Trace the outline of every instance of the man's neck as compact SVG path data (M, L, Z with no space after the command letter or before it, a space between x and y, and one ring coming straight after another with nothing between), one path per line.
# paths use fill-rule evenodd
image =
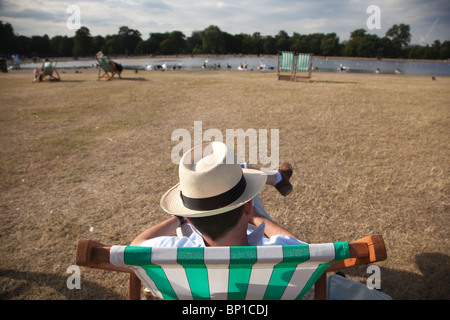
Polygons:
M249 243L247 235L247 229L249 221L249 215L245 213L238 222L236 226L230 230L222 237L218 239L214 240L204 235L202 235L204 241L206 246L249 246ZM251 206L251 201L245 205Z
M217 246L249 246L249 244L246 232L242 232L238 234L232 233L230 233L223 237L215 240L213 240L205 236L203 236L203 240L204 240L206 246L212 246L210 247Z

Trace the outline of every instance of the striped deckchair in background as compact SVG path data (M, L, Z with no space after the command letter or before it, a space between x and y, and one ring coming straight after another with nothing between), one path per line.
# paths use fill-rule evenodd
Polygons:
M308 53L300 53L299 52L297 56L294 52L282 52L278 54L278 71L277 75L279 80L302 81L308 81L311 79L312 63L312 55ZM301 72L306 72L306 75L297 74Z
M91 240L79 240L77 248L77 265L107 270L130 273L130 282L129 299L141 299L141 281L154 297L167 300L178 299L218 299L239 300L250 299L254 300L263 299L273 300L286 299L301 299L315 283L315 299L324 299L326 295L326 272L338 270L361 264L367 264L386 259L386 251L381 235L373 235L354 242L340 242L319 244L280 246L217 247L195 248L168 248L121 246L107 246Z
M308 81L311 79L312 63L311 54L299 53L297 57L296 64L296 72L294 77L294 81ZM306 75L304 75L298 74L301 72L306 72Z
M282 52L278 54L278 80L291 80L293 77L295 73L295 67L294 69L295 61L295 57L294 52Z
M281 54L281 58L280 69L283 71L292 71L294 67L294 61L295 63L294 57L294 53L292 52L282 52Z
M296 67L297 71L308 71L312 68L310 68L311 64L311 55L309 54L299 53L297 57L297 63Z
M42 70L42 80L50 80L59 81L60 79L60 77L56 67L57 62L55 61L46 61L43 63Z
M98 73L98 80L108 80L112 79L117 75L120 79L121 77L120 72L112 65L110 60L107 57L103 56L96 56L97 61L99 65L98 68L99 72Z

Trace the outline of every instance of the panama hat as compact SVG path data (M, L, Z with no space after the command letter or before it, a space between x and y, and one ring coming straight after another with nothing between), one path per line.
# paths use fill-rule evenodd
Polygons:
M211 143L197 146L186 152L180 160L179 169L179 182L162 196L160 204L164 211L172 215L187 217L201 217L219 214L232 210L244 204L255 197L264 186L268 177L260 170L241 168L232 150L224 143L215 141Z

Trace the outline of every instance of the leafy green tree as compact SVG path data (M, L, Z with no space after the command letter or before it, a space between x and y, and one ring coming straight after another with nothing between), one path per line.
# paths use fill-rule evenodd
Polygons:
M73 42L73 38L70 38L66 36L54 36L50 41L50 54L53 55L59 56L63 56L67 57L72 55Z
M408 53L407 58L412 59L419 59L425 56L426 47L418 45L413 45L415 46L410 46L408 49Z
M87 56L92 54L92 38L90 32L90 30L86 27L82 26L76 31L74 39L73 55L76 56Z
M245 37L249 36L248 35L243 33L238 34L233 36L230 35L230 38L227 45L227 50L228 52L237 53L242 53L243 51L243 44Z
M30 38L27 37L22 35L20 35L15 37L15 41L16 45L15 45L17 52L17 54L24 55L30 55L31 51L30 46ZM71 49L73 45L71 45L70 48L70 52L69 57L71 54Z
M410 26L402 23L403 24L398 25L396 24L392 27L386 32L386 36L390 38L394 43L395 44L397 44L401 46L407 46L409 43L411 39L410 28Z
M343 55L352 57L357 56L357 52L359 44L361 43L366 34L366 30L364 29L358 29L351 32L349 41L346 42L344 47L343 50Z
M446 60L450 59L450 41L444 41L441 45L440 49L440 53L439 58L443 60L448 59Z
M202 42L199 31L194 31L190 34L192 35L186 39L186 48L187 52L194 53L192 54L200 53L202 48Z
M0 50L0 54L13 54L16 49L14 31L12 25L9 23L2 24L4 23L0 20L0 37L1 43Z
M336 34L337 33L331 33L326 35L322 38L320 47L321 55L328 56L336 56L340 54L339 36L338 38Z
M393 44L391 40L387 37L384 37L380 39L379 44L379 50L378 57L395 57L396 55L396 49Z
M241 43L242 45L242 53L247 54L251 54L256 52L257 50L256 46L255 45L255 39L251 36L247 34L243 34Z
M32 36L30 40L30 49L33 55L46 56L50 55L50 40L47 34L43 36Z
M141 35L141 33L137 30L132 29L126 26L123 26L119 28L119 30L117 40L118 48L119 52L117 53L126 54L134 54L137 44L142 40Z
M160 45L163 41L167 39L167 33L151 33L149 39L147 40L148 42L148 48L150 52L151 53L158 54L160 49Z
M95 53L101 50L102 50L102 48L105 44L106 41L104 37L100 35L98 35L92 38L92 52L96 52Z
M275 36L276 46L279 51L285 51L290 50L290 39L288 34L283 30L282 30Z
M263 41L263 53L266 54L275 54L277 53L276 44L274 37L269 35L270 36L264 36Z
M138 54L147 54L151 53L149 47L149 46L147 41L141 40L136 46L135 53Z
M222 54L226 53L265 54L275 54L279 51L289 50L297 52L308 52L317 55L333 56L337 55L386 58L402 57L418 59L424 58L431 59L450 59L450 41L441 42L437 40L430 46L408 46L411 38L409 25L404 24L394 25L388 30L383 38L370 34L364 29L357 29L350 33L350 39L341 43L335 33L324 34L318 33L303 35L295 32L290 37L283 29L275 35L262 36L260 32L255 32L251 35L242 33L234 35L221 31L219 27L212 25L201 31L195 31L187 38L182 32L176 31L161 33L150 33L148 40L143 40L140 32L125 26L120 27L117 34L102 36L91 36L89 29L84 26L77 30L74 37L61 36L57 35L50 39L48 35L28 37L14 34L12 24L0 22L0 54L8 55L14 53L23 55L54 56L89 56L100 50L109 55L118 54L150 54L205 53Z
M315 55L320 55L321 53L321 43L324 36L322 33L314 33L306 36L306 40L308 44L308 50L305 52L312 53Z
M108 35L105 37L105 41L103 47L102 45L102 49L103 53L109 55L118 54L120 50L118 39L118 36L116 35Z
M226 44L225 37L223 33L218 26L211 25L199 33L202 41L202 53L208 53L217 54L226 53Z
M366 34L359 43L356 51L356 55L359 57L377 57L380 46L380 40L378 36L376 35L370 34Z
M289 40L291 44L290 46L290 50L297 52L308 53L309 51L309 47L308 42L306 38L306 35L302 35L298 33L294 32L292 36Z
M402 23L403 24L398 25L396 24L389 29L386 33L386 37L388 37L392 42L395 52L395 57L401 57L403 52L402 53L402 48L408 45L411 39L410 28L410 26Z
M183 53L185 49L186 45L186 38L184 34L180 31L173 31L170 33L166 33L166 39L165 39L160 43L159 48L161 53L164 54L172 54Z

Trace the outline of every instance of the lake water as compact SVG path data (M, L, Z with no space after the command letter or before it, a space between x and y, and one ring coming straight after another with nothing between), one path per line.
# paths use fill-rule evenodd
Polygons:
M268 72L276 72L277 68L277 57L239 57L199 58L173 58L167 59L161 58L119 59L115 60L123 65L124 69L150 70L156 70L161 66L166 65L167 70L178 69L195 71L216 69L219 70L233 70L238 71L240 66L247 66L245 70L249 71ZM375 73L378 67L380 74L395 74L398 69L402 75L450 76L450 62L432 62L410 61L369 60L349 59L337 59L313 58L314 72L336 72L359 73ZM78 68L91 67L96 65L95 60L74 60L70 61L58 62L58 68ZM41 63L22 64L22 68L37 68ZM344 70L340 71L339 66L342 66Z

